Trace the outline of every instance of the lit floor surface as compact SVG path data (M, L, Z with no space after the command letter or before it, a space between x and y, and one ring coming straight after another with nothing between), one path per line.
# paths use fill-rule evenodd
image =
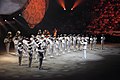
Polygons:
M4 54L3 56L4 51L0 57L0 80L120 80L120 44L106 44L104 50L100 50L100 45L97 45L97 49L90 51L92 50L88 50L87 53L87 59L84 59L83 56L83 51L71 51L69 54L67 51L64 55L56 56L56 57L51 59L51 58L48 57L47 60L44 60L43 65L43 69L39 70L38 68L38 64L34 59L31 68L28 68L28 59L24 58L23 57L22 66L18 66L18 57L14 55L8 54ZM13 53L15 52L10 52Z

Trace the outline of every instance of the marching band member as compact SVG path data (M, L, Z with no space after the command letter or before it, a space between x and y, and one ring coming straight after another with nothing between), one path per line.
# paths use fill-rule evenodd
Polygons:
M70 35L70 49L72 49L73 43L73 37L74 36Z
M50 43L50 54L51 52L50 58L53 58L54 56L54 44L53 40L54 42L53 38L51 38Z
M59 46L60 44L59 49L61 52L62 50L62 40L63 38L61 34L59 38L58 37L59 41Z
M9 53L10 48L10 44L12 40L12 32L8 32L8 33L5 39L4 38L4 42L6 47L6 52Z
M102 33L101 40L101 49L103 50L105 38L103 34Z
M38 35L42 35L42 30L38 30Z
M38 54L39 62L39 69L41 69L44 56L45 49L46 49L43 43L39 43L37 47Z
M96 47L97 39L96 34L93 38L93 46L95 50Z
M36 58L36 54L37 56L36 51L36 47L35 36L33 35L31 35L30 39L33 51L33 58Z
M28 57L29 56L28 53L25 52L29 49L28 48L29 43L28 45L29 39L25 37L24 37L22 41L23 43L23 56L27 56Z
M63 36L62 42L62 46L63 54L65 53L65 38Z
M50 52L50 45L52 42L50 37L48 37L47 39L46 37L47 46L47 50L46 51L47 55L48 55L52 54Z
M93 48L93 37L91 35L90 40L90 50L94 49Z
M21 32L19 31L17 31L15 36L13 38L14 47L17 55L18 52L17 47L18 47L18 43L21 39L22 41L22 36L20 36Z
M76 51L76 36L74 34L73 39L73 43L74 51Z
M84 35L82 35L81 39L81 51L83 48L83 44L82 43L83 43L85 39Z
M48 30L44 30L43 33L43 35L47 38L50 36L50 32Z
M47 52L47 42L48 41L44 40L41 45L44 47L44 59L46 59L47 55L46 50Z
M55 51L56 55L60 55L59 52L59 44L60 46L58 39L56 39L55 42Z
M86 54L87 48L87 41L85 39L83 43L83 50L85 60L87 57L87 52Z
M79 34L77 37L77 50L80 50L80 44L81 46L80 42L81 38Z
M64 38L65 42L64 47L65 45L65 52L67 49L67 36L68 35L64 34Z
M89 42L89 37L90 36L86 35L85 39L87 42L88 44Z
M23 43L21 39L18 43L18 50L19 62L19 67L21 64L23 53Z
M70 40L70 36L67 36L66 41L67 39L67 49L69 53L70 51L70 46L71 48Z
M36 36L37 39L41 39L40 38L42 34L42 31L40 30L38 30L38 32Z

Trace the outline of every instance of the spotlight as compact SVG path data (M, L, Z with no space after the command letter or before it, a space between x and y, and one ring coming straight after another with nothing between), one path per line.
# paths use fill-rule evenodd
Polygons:
M77 0L74 4L72 8L70 9L72 10L76 8L81 2L81 0Z
M73 8L70 9L73 10Z
M13 19L15 19L14 16Z
M21 16L21 14L18 15Z
M66 8L63 9L66 10Z
M58 0L58 2L63 9L66 10L65 1L63 0Z
M7 21L6 19L5 22Z

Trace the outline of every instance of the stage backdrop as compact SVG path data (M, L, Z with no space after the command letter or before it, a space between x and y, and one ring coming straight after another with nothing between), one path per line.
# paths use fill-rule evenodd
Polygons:
M28 4L27 4L25 9L22 14L23 14L23 16L30 27L30 28L34 28L36 25L42 21L45 15L46 9L47 11L48 3L49 0L28 0Z
M24 7L27 1L28 0L0 0L0 15L10 15L18 11Z

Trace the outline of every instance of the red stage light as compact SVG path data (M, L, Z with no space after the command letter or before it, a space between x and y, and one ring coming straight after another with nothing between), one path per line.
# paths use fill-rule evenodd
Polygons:
M70 9L73 10L73 8Z
M58 2L63 9L66 10L65 3L65 1L63 0L58 0Z
M75 8L80 4L81 0L77 0L74 4L72 8L70 9L73 10Z

